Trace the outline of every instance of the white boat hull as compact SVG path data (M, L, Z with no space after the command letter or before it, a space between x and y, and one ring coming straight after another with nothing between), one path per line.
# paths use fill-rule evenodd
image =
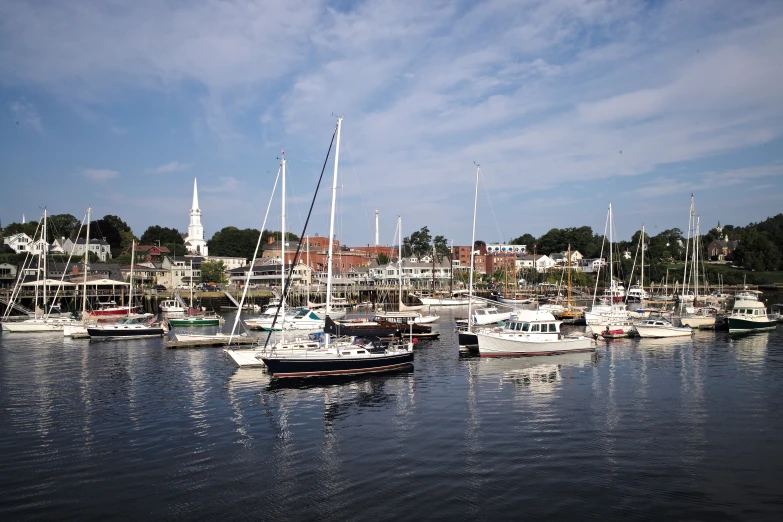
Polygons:
M333 320L340 319L344 318L347 314L347 310L334 310L334 309L330 311L329 315ZM325 319L327 315L325 309L318 310L314 308L313 312L321 319Z
M41 333L57 331L62 331L65 326L81 324L75 321L49 320L25 320L27 321L15 322L4 322L2 325L2 330L14 333Z
M694 333L690 327L661 327L636 325L635 328L638 335L642 338L660 338L679 337L690 336Z
M470 302L470 298L444 298L422 297L418 297L424 305L433 306L467 306ZM406 308L409 310L411 308Z
M559 334L534 336L520 333L475 332L478 340L480 357L511 357L545 355L591 351L595 351L595 341L586 337L563 337ZM540 338L549 337L546 339L532 340L536 337Z
M692 328L703 328L714 327L716 318L709 316L686 316L681 318L681 323Z

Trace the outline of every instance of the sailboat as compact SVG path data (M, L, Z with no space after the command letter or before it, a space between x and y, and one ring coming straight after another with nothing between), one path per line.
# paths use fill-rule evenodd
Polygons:
M600 267L597 275L591 311L585 313L585 320L588 327L594 335L628 336L634 332L633 324L630 320L625 304L621 302L625 297L625 292L621 283L614 279L613 264L613 251L614 247L613 240L613 219L612 206L610 203L607 216L607 223L609 243L609 255L608 284L600 303L596 302L597 296L598 282L600 278ZM607 238L606 231L603 239Z
M47 290L54 282L48 279L46 259L47 253L47 209L44 208L41 236L43 249L39 254L37 269L40 278L35 284L36 297L34 307L36 311L36 317L18 322L9 322L3 321L2 326L3 331L22 333L39 333L55 331L62 331L64 327L79 324L76 320L66 317L53 317L51 314L54 304L47 310ZM37 314L38 304L38 291L40 287L42 292L42 313L40 318ZM18 279L20 286L22 279L23 270ZM41 269L44 274L40 279ZM60 285L65 284L60 280Z
M355 338L345 341L332 339L329 333L324 334L324 347L316 350L301 350L275 351L261 357L274 378L347 375L391 371L413 366L413 341L385 345L377 342L360 340ZM332 189L327 276L326 309L326 321L330 320L329 315L331 311L332 262L336 195L342 117L338 117L335 132L336 140Z
M155 316L147 318L144 317L134 318L130 316L130 312L133 302L133 297L135 254L135 239L132 243L132 248L130 278L128 317L123 319L116 323L108 324L87 326L87 331L91 341L96 340L125 339L136 339L154 337L162 337L165 332L163 326L155 322Z
M679 297L680 307L680 319L683 325L693 328L714 328L716 319L715 315L706 313L701 309L696 308L697 304L699 288L699 264L701 251L700 240L700 227L699 218L695 215L694 197L691 193L691 200L689 220L688 237L686 245L686 256L684 269L682 293ZM693 281L693 294L689 290L689 284L688 271L689 263L691 267L690 277ZM693 247L690 255L690 264L689 262L689 247ZM687 302L692 302L693 306L687 306Z
M222 317L217 315L214 311L210 312L203 312L194 307L193 302L193 265L191 258L190 265L191 282L190 287L190 301L188 310L186 315L182 317L172 317L167 319L169 326L184 327L217 326L221 325L225 321Z

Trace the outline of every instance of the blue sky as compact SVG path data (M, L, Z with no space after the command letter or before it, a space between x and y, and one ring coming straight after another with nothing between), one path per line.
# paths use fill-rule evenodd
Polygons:
M150 224L187 229L193 178L197 176L206 237L227 225L260 228L282 148L289 164L289 224L299 233L338 113L344 117L338 200L338 238L357 246L374 241L374 210L380 210L380 243L392 243L397 214L402 216L404 236L424 225L460 245L470 241L476 161L483 166L476 236L487 241L503 241L527 232L539 236L551 228L588 225L603 232L607 204L613 203L618 235L627 238L645 222L648 232L687 225L691 191L703 224L746 224L783 212L783 6L782 2L553 0L462 2L266 0L242 1L29 2L9 0L0 3L0 220L4 223L39 217L42 207L82 217L90 204L97 215L119 214L139 236ZM310 232L328 233L328 194L320 196ZM275 203L267 228L279 228L279 203Z

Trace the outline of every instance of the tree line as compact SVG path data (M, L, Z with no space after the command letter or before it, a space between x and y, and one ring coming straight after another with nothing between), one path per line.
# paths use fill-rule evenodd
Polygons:
M783 213L763 221L742 226L724 225L721 231L714 227L701 237L701 247L705 250L711 241L728 237L739 242L731 260L735 265L758 271L773 271L783 269ZM109 244L114 262L130 262L121 253L128 250L134 240L141 244L166 246L175 256L185 256L184 234L177 229L155 225L149 226L140 237L136 237L128 224L118 216L106 215L90 223L90 239L104 239ZM590 226L562 228L553 228L537 238L528 232L510 240L508 244L525 244L529 253L550 254L556 252L564 252L570 247L588 258L602 257L608 257L608 247L602 234L595 233ZM663 276L667 264L684 260L686 236L678 227L645 236L645 254L650 277L657 279ZM228 226L214 233L207 243L211 255L252 258L259 235L259 230L250 228L244 229ZM406 257L413 256L421 257L434 254L438 261L450 257L450 249L444 236L432 234L428 227L424 226L403 239L403 253ZM48 239L86 237L86 227L72 214L57 214L47 217ZM33 238L39 225L36 220L25 223L10 223L0 232L4 238L22 232ZM642 230L637 230L629 241L617 241L613 246L618 254L627 250L635 253ZM261 251L270 238L281 239L281 231L264 230L261 236ZM288 231L285 239L298 242L299 237ZM620 264L628 264L628 260L618 257Z

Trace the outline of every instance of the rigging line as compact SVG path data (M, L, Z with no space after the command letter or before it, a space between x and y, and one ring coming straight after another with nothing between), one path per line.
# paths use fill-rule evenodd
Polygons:
M497 218L494 212L494 206L492 202L489 190L484 180L485 176L480 178L480 182L484 190L485 194L488 204L499 239L500 238L498 242L504 243L502 231L499 226Z
M48 312L44 311L45 313L44 318L48 318L54 308L56 299L59 297L59 293L63 286L64 278L66 274L67 268L71 261L75 248L71 250L71 251L65 263L62 275L54 295ZM89 241L85 240L85 245L84 268L86 272L89 262L89 254L90 252L88 248ZM80 225L77 235L81 232L87 217L86 213ZM47 255L45 251L43 255Z
M22 264L22 269L18 272L16 284L9 300L9 304L6 308L5 312L3 316L3 320L10 316L15 300L21 292L21 285L24 279L24 274L27 269L32 266L33 257L31 257L31 251L27 250L24 260ZM33 236L34 241L36 236L37 235L42 224L42 220L40 218ZM37 301L33 308L34 310L37 305ZM40 270L40 266L38 266L36 270ZM28 263L28 258L29 260L29 266Z
M365 214L365 221L368 227L372 239L369 243L374 245L374 226L368 213L366 203L361 185L360 178L356 172L352 159L350 144L350 140L346 140L344 147L349 158L349 169L355 180L359 191L360 198L362 202L362 208Z
M336 125L318 181L304 226L297 245L297 249L293 258L294 262L299 256L303 243L303 238L305 234L322 181L323 177L334 142L337 132L337 127ZM288 296L291 285L294 263L292 261L282 294L281 301L283 304ZM275 313L272 324L264 344L264 350L268 345L270 337L277 320L280 310L279 306ZM283 268L285 263L283 258ZM284 326L283 324L281 331Z
M265 228L269 213L281 172L281 168L280 166L275 180L266 211L253 256L248 270L242 295L230 336L228 345L230 345L237 328L242 309L246 296L259 248L260 248L263 231Z
M295 183L287 182L286 185L286 189L291 191L293 194L293 199L295 203L296 212L299 220L300 226L302 222L302 218L300 209L298 199L294 190ZM290 167L287 159L287 179L291 174ZM285 240L285 238L282 239Z

